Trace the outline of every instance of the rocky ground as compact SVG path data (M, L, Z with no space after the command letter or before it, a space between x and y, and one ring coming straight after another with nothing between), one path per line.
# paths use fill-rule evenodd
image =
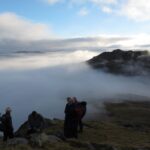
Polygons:
M107 116L102 119L98 118L99 121L93 120L88 121L84 121L85 127L84 132L79 134L79 139L65 139L63 136L63 120L55 119L51 120L47 119L47 126L44 133L40 133L32 135L31 139L27 139L26 135L27 125L25 122L16 133L17 137L12 140L10 140L6 143L4 143L0 139L0 150L150 150L150 102L143 102L127 101L125 102L109 103L105 103L105 108L107 112L106 114Z

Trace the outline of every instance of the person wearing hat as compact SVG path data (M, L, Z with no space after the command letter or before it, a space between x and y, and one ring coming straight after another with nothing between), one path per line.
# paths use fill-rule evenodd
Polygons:
M11 114L12 111L10 107L7 107L5 111L5 114L2 115L1 120L3 128L3 141L7 141L8 138L10 138L10 139L14 137L13 128Z

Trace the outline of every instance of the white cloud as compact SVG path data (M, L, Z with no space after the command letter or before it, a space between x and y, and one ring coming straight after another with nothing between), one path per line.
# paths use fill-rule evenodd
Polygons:
M83 7L83 9L82 7L78 13L79 16L85 16L89 14L89 12L87 8Z
M117 2L117 0L88 0L96 4L101 4L99 5L104 4L116 4Z
M90 59L95 56L99 54L98 52L89 51L79 50L78 51L72 52L61 52L47 53L30 55L26 55L22 57L22 55L17 54L13 57L9 57L4 59L0 59L0 71L8 69L8 70L13 69L25 70L26 69L35 69L47 67L52 67L65 65L70 64L75 64L81 62L83 62Z
M112 13L112 9L106 6L104 6L103 8L102 6L102 11L106 13Z
M124 16L132 20L139 21L149 21L150 19L150 3L146 0L115 0L88 0L90 1L94 4L98 6L104 12L108 13L112 13L120 16Z
M28 40L37 40L41 39L50 38L51 35L52 37L52 34L49 28L44 24L38 23L34 23L29 20L27 20L13 13L4 13L0 14L0 39L11 39Z
M66 51L83 50L94 50L109 49L110 46L116 45L117 42L122 41L122 42L128 40L128 38L122 37L107 37L103 36L101 37L89 37L81 38L63 39L43 40L33 41L29 41L11 40L0 40L0 51L1 53L18 52L23 51L28 52L32 52L36 51L40 52L57 51ZM118 46L116 46L112 48L118 48Z
M149 1L145 0L129 0L125 3L123 4L125 5L122 5L121 11L123 15L124 15L131 19L138 21L146 21L150 20L150 5Z
M112 13L120 16L124 16L130 19L137 21L149 21L150 19L150 3L146 0L44 0L46 1L50 4L54 4L60 2L64 2L68 3L73 7L75 5L81 5L82 7L86 7L88 3L92 5L94 5L98 7L105 13ZM81 15L84 14L82 15L86 14L86 11L82 10L81 13Z
M51 5L64 1L62 0L46 0L44 1Z

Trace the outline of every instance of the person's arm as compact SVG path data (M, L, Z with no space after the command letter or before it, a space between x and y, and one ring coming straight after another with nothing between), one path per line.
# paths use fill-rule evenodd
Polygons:
M66 104L64 112L66 114L68 110L68 104Z

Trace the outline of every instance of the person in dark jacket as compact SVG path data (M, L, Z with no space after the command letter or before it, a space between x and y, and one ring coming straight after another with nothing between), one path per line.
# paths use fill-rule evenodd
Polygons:
M79 103L81 111L79 118L79 123L78 121L79 128L79 132L81 132L82 134L83 130L83 125L82 120L86 113L87 108L86 110L86 108L87 102L84 101Z
M3 141L7 141L8 138L10 138L10 139L14 137L13 129L12 120L11 113L11 109L9 106L7 109L6 107L5 113L6 114L2 115L1 119L3 130Z
M78 110L79 102L77 98L76 97L72 97L72 102L73 100L72 104L73 102L73 113L72 122L73 128L72 129L72 133L75 138L78 138L78 131L79 117Z
M35 111L34 111L29 115L28 119L28 123L29 127L28 134L36 133L37 132L41 132L44 128L45 124L45 120L44 120L43 116Z
M79 132L81 132L82 134L83 130L83 125L82 120L86 113L86 108L87 102L83 101L82 102L78 101L79 100L75 97L71 98L73 99L73 103L75 104L75 111L77 119L77 123L78 121L77 125L77 129L75 130L76 132L79 126Z
M72 101L73 102L70 96L69 98L68 96L67 100L67 104L66 104L64 113L65 113L64 129L64 136L67 138L71 138L72 136L72 134L71 131L72 133L71 128L71 121L72 117L71 113L72 109L72 103L73 105Z
M66 138L77 138L77 130L78 122L75 110L76 104L72 98L68 97L67 99L67 103L65 109L65 114L64 129L64 134Z

